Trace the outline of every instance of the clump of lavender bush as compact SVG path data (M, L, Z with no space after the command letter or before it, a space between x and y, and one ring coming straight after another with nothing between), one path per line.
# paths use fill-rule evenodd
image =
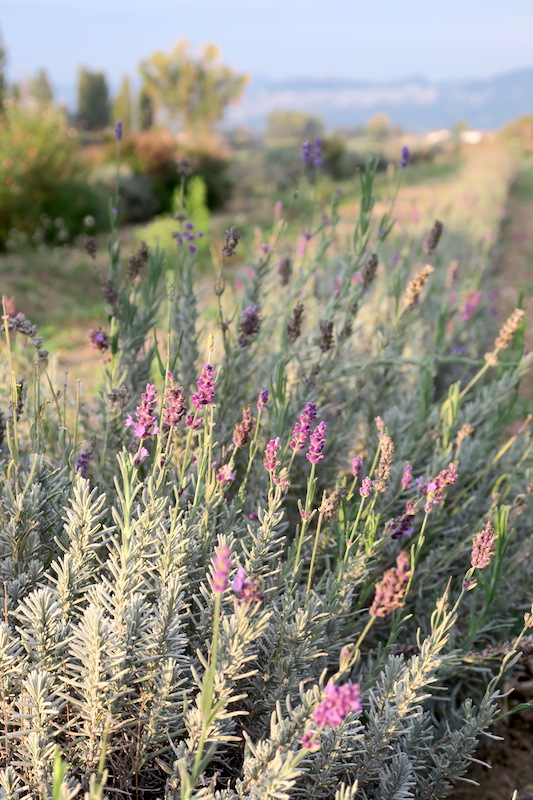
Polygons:
M440 222L418 257L431 256L417 271L404 259L389 276L384 265L393 211L374 217L374 169L370 162L361 178L361 199L348 246L341 246L339 196L295 231L280 218L250 261L243 293L230 299L228 261L241 247L238 231L230 227L220 249L215 286L217 324L199 312L194 281L195 249L178 247L174 265L153 249L133 261L122 258L116 227L120 198L113 198L109 273L100 276L109 320L90 338L102 352L103 387L97 404L59 392L45 360L31 365L16 325L5 308L0 543L4 611L0 629L0 797L12 798L110 797L224 800L313 797L327 799L444 798L466 770L479 737L496 715L499 681L518 658L518 644L527 627L530 535L522 515L531 493L531 443L527 421L516 419L516 391L531 358L522 354L523 313L518 309L491 339L468 341L468 355L456 353L458 333L443 288L450 276L444 254L446 231ZM483 660L482 649L509 639L508 653L494 675ZM183 212L177 218L177 237L189 228ZM304 147L305 170L321 168L316 153L313 166ZM22 380L29 385L23 410L20 406ZM291 270L279 271L279 261L290 257Z

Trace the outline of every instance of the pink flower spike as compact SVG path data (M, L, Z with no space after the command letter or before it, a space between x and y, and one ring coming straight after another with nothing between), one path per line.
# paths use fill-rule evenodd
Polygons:
M210 581L213 592L222 594L228 588L228 577L231 567L231 549L225 545L219 545L215 550L215 555L212 560L212 576Z
M140 464L145 458L149 456L149 451L144 447L142 447L138 455L135 460L135 464Z
M224 464L219 470L216 476L216 480L221 483L226 483L231 481L235 479L235 473L233 472L228 464Z

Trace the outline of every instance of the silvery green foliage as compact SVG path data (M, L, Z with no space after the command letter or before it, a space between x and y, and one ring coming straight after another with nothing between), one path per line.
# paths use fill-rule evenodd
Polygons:
M151 375L162 394L168 366L174 368L188 394L199 374L200 320L193 282L194 260L182 251L174 300L162 294L166 265L155 250L143 275L131 285L122 273L119 242L110 239L111 357L104 364L105 389L98 408L76 417L80 432L61 420L42 404L43 384L38 381L18 425L9 416L9 392L2 400L8 413L1 474L0 543L3 608L0 623L0 798L124 797L169 800L258 800L313 797L319 800L431 800L446 797L453 783L464 775L479 738L496 714L497 681L471 668L485 643L518 634L516 617L527 605L527 529L522 515L532 472L530 435L522 427L500 446L502 431L516 422L515 393L531 359L522 356L520 332L488 383L483 375L463 394L491 344L459 331L446 301L448 264L438 263L418 307L403 309L401 300L423 248L410 245L390 276L384 272L389 247L374 236L371 219L374 172L370 164L362 178L362 200L353 240L346 253L337 249L338 197L331 204L331 226L323 222L313 234L316 244L282 292L272 254L256 257L239 305L226 317L225 297L217 311L223 332L211 358L218 371L215 402L201 410L205 423L195 434L183 425L138 442L123 425ZM455 460L460 480L408 538L391 539L390 522L421 495L416 485L402 491L401 476L406 459L424 484ZM358 683L364 709L317 733L316 747L303 748L302 741L329 681ZM410 550L415 569L405 606L367 626L376 583L402 550ZM387 489L363 504L350 468L353 454L363 455L365 474L374 474L381 447L373 421L381 415L396 449ZM312 474L304 452L290 454L291 431L306 402L315 402L328 427L325 455ZM493 561L463 598L460 585L469 566L472 537L491 516L499 536ZM271 393L251 443L236 449L231 435L245 405L253 408L261 389ZM262 464L266 442L278 436L290 486L276 485ZM228 587L218 595L210 582L214 551L221 546L232 550ZM466 263L458 287L464 293L477 285L479 251L451 238ZM81 434L98 438L86 480L75 468ZM245 309L256 306L262 318L259 331L243 341L239 327ZM249 602L230 587L241 567L258 592ZM287 323L297 302L304 302L304 323L299 337L288 336ZM153 326L164 317L174 349L164 364L163 335L155 342ZM131 395L120 405L110 405L105 394L123 385ZM374 244L382 259L377 275L367 273L369 254ZM334 513L323 512L333 489L344 489ZM236 475L227 483L217 477L223 463ZM320 323L333 323L333 341L325 341ZM461 443L456 436L467 422L473 429ZM515 606L507 602L511 582ZM139 463L143 442L149 454ZM306 495L312 512L306 520Z

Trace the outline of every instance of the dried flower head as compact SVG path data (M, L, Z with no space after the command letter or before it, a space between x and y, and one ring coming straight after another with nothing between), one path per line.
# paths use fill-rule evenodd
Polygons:
M240 327L239 346L244 347L250 345L253 340L257 335L260 329L261 323L260 313L257 305L252 306L244 309Z
M95 238L91 236L87 235L83 237L83 244L86 251L89 256L94 260L96 257L98 246Z
M434 224L428 237L427 244L427 255L428 259L432 257L438 245L442 235L444 225L439 220L435 220Z
M142 241L138 250L130 254L128 262L127 273L129 278L133 280L139 275L148 262L149 254L149 248L146 242Z
M318 512L321 513L325 521L330 521L334 519L340 506L342 499L347 496L347 489L343 487L339 487L332 492L326 497L324 498Z
M280 260L278 267L278 274L280 277L280 282L283 287L289 284L290 278L292 274L292 262L289 257L285 257Z
M433 265L427 264L425 266L418 270L409 282L404 296L403 303L404 308L413 308L417 305L420 293L434 270Z
M222 249L222 253L224 257L230 257L235 254L235 250L240 240L240 232L236 226L230 226L225 232L225 243Z
M371 616L383 617L387 616L395 610L404 606L404 597L407 586L412 574L410 568L410 558L408 552L402 551L397 557L396 562L396 566L386 571L383 576L382 580L376 584L375 596L369 612Z
M188 158L182 157L176 161L176 170L179 176L183 178L186 178L192 175L193 169L191 164Z
M304 304L299 301L292 311L286 330L289 341L293 343L298 339L301 333L304 309Z
M455 441L458 448L460 448L464 440L474 432L474 427L468 423L465 423L460 429L457 434Z
M328 351L332 348L334 344L333 321L324 321L320 323L320 337L318 343L319 348L323 353Z
M242 418L241 422L237 423L233 432L233 443L236 448L243 447L251 440L255 426L255 419L251 412L250 406L242 409Z
M390 436L384 433L380 439L380 458L377 469L374 484L374 489L378 494L386 491L390 474L392 468L394 452L394 446Z
M375 278L379 262L377 254L372 253L367 261L363 267L362 272L363 284L364 288L368 288L371 285Z
M471 562L473 568L482 569L490 564L491 558L494 553L493 546L494 542L498 537L495 532L490 520L489 519L484 529L476 534L473 539L472 545Z
M111 404L117 405L121 408L125 407L131 398L131 396L125 385L121 384L118 388L112 388L108 395L107 394L108 399Z
M105 352L109 347L109 341L107 333L101 327L97 330L91 329L88 333L88 340L92 348L99 350L101 352Z
M177 426L180 421L185 417L186 413L185 399L183 387L177 385L171 372L167 372L167 384L164 395L163 404L163 413L162 420L164 425L169 428L173 428Z
M485 354L485 360L492 366L496 366L497 362L497 354L502 350L506 349L511 343L514 335L520 326L525 315L524 309L515 309L503 325L499 332L498 336L495 340L492 353Z

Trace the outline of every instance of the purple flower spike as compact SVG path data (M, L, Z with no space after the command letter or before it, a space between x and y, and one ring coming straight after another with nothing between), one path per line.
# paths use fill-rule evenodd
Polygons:
M301 151L302 153L302 161L305 166L311 165L312 161L312 142L308 141L303 142Z
M125 422L125 427L133 426L135 436L140 439L146 439L159 434L158 421L154 413L157 396L157 391L154 385L147 384L146 390L141 396L141 403L136 409L135 413L136 421L134 421L130 413Z
M259 590L258 581L247 577L245 569L240 567L234 580L231 587L233 591L239 599L239 604L250 602L259 602L262 600L262 596Z
M352 463L351 470L353 477L357 479L359 478L362 472L363 462L362 458L359 456L357 456L352 459Z
M277 459L277 455L280 449L280 437L276 437L268 442L265 452L265 457L263 462L266 470L269 472L275 472L280 463Z
M224 464L219 470L216 476L216 480L221 483L225 483L230 482L235 479L235 473L233 472L228 464Z
M369 476L368 476L363 479L362 484L359 490L362 498L367 498L372 494L373 483Z
M409 461L407 461L404 468L401 481L402 489L407 490L411 488L413 477L412 466Z
M214 395L216 372L212 366L208 364L204 364L200 378L197 382L198 390L192 397L192 402L195 408L199 409L212 403Z
M120 141L122 140L123 132L123 127L122 122L121 120L117 120L115 126L115 127L114 133L116 141Z
M306 457L311 463L315 464L322 460L324 456L322 455L325 445L326 425L322 420L315 428L310 438L310 447Z
M317 417L317 408L315 404L311 403L307 403L304 411L300 414L299 421L295 425L289 445L293 450L300 450L304 448L311 429L311 422Z
M258 400L257 403L257 408L260 410L264 408L267 405L269 394L268 390L262 390L259 394Z
M400 167L405 168L408 166L411 156L410 150L407 146L403 146L401 152Z
M315 139L314 157L313 162L314 166L318 167L322 166L323 162L322 141L321 137L317 136Z

